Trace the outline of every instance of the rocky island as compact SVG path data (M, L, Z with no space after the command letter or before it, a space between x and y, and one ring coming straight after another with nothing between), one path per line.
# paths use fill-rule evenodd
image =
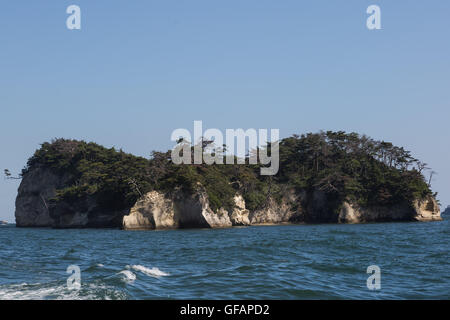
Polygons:
M422 172L426 165L412 157L408 151L384 141L378 141L353 133L327 131L293 136L279 141L280 169L276 176L259 176L260 165L176 165L171 162L170 152L153 152L149 158L138 157L113 148L106 148L92 142L58 139L43 144L28 161L21 174L22 181L18 190L15 215L17 227L92 228L155 229L182 228L215 228L267 224L300 223L355 223L401 221L427 221L440 220L440 208Z
M444 215L450 215L450 205L448 206L447 206L445 210L440 214Z

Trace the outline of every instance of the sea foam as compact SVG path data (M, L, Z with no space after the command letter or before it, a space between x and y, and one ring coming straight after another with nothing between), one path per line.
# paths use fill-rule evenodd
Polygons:
M170 274L164 272L155 267L151 268L151 269L141 265L128 265L127 268L142 272L143 273L149 276L156 277L158 277L169 276Z
M114 287L98 284L85 284L81 290L69 290L65 284L48 283L44 284L37 283L31 284L23 283L21 284L0 285L0 300L45 300L49 299L62 300L98 300L123 299L127 299L126 294L114 289Z
M124 270L118 273L123 276L123 280L126 282L134 282L132 281L136 280L136 275L132 272L128 270Z

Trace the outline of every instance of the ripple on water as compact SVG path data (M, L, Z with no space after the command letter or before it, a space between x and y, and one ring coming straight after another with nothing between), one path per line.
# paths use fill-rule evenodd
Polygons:
M166 298L185 299L350 299L410 298L414 299L449 298L450 286L448 245L450 224L448 220L426 224L406 223L351 225L331 225L267 226L217 230L177 230L153 232L127 232L119 230L68 230L5 228L0 229L0 243L9 244L0 248L0 299L154 299ZM367 267L373 264L379 265L382 273L382 291L372 292L366 288ZM82 286L79 291L67 290L67 267L73 264L80 265Z

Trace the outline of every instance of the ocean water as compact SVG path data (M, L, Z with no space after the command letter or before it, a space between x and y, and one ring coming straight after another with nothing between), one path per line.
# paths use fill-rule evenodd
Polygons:
M391 223L348 225L310 225L264 226L212 230L202 229L159 231L86 230L23 229L12 226L0 226L0 299L450 299L449 251L450 221L448 217L444 221L425 223ZM370 291L367 287L367 268L371 265L378 265L381 271L381 290ZM67 286L67 268L72 265L80 266L81 288L72 290Z

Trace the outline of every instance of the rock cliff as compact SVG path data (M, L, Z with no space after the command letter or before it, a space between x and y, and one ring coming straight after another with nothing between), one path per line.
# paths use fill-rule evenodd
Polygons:
M15 214L16 222L16 226L21 227L47 227L53 225L53 220L50 215L49 200L55 196L55 190L65 184L67 177L58 175L41 167L37 167L24 176L19 187L16 199L16 209Z
M15 215L17 227L42 227L65 228L117 228L122 227L123 216L130 211L127 209L115 211L105 210L99 207L98 204L93 197L81 197L71 201L53 202L57 190L65 187L72 178L69 173L61 174L43 167L39 166L29 171L24 175L18 190L18 194L16 198L16 206Z
M168 197L161 193L153 191L141 198L123 219L123 228L127 230L147 229L182 228L186 227L199 228L221 228L225 227L268 224L299 223L317 222L326 223L360 223L394 221L430 221L441 220L439 207L435 199L431 196L421 200L417 200L410 204L406 203L388 207L376 207L362 208L347 201L341 204L341 209L337 212L331 208L324 195L316 191L311 195L312 199L305 199L305 195L297 196L291 191L279 202L270 198L266 207L251 212L245 208L245 202L241 195L235 195L235 208L231 210L219 209L217 213L211 210L206 194L203 190L194 196L186 195L181 192L172 197ZM307 205L302 208L302 201L306 201Z
M344 202L339 212L338 219L338 223L361 223L372 222L395 221L436 221L441 220L441 218L439 206L434 198L429 196L421 200L416 200L411 203L398 204L391 206L376 206L364 208L348 202Z

